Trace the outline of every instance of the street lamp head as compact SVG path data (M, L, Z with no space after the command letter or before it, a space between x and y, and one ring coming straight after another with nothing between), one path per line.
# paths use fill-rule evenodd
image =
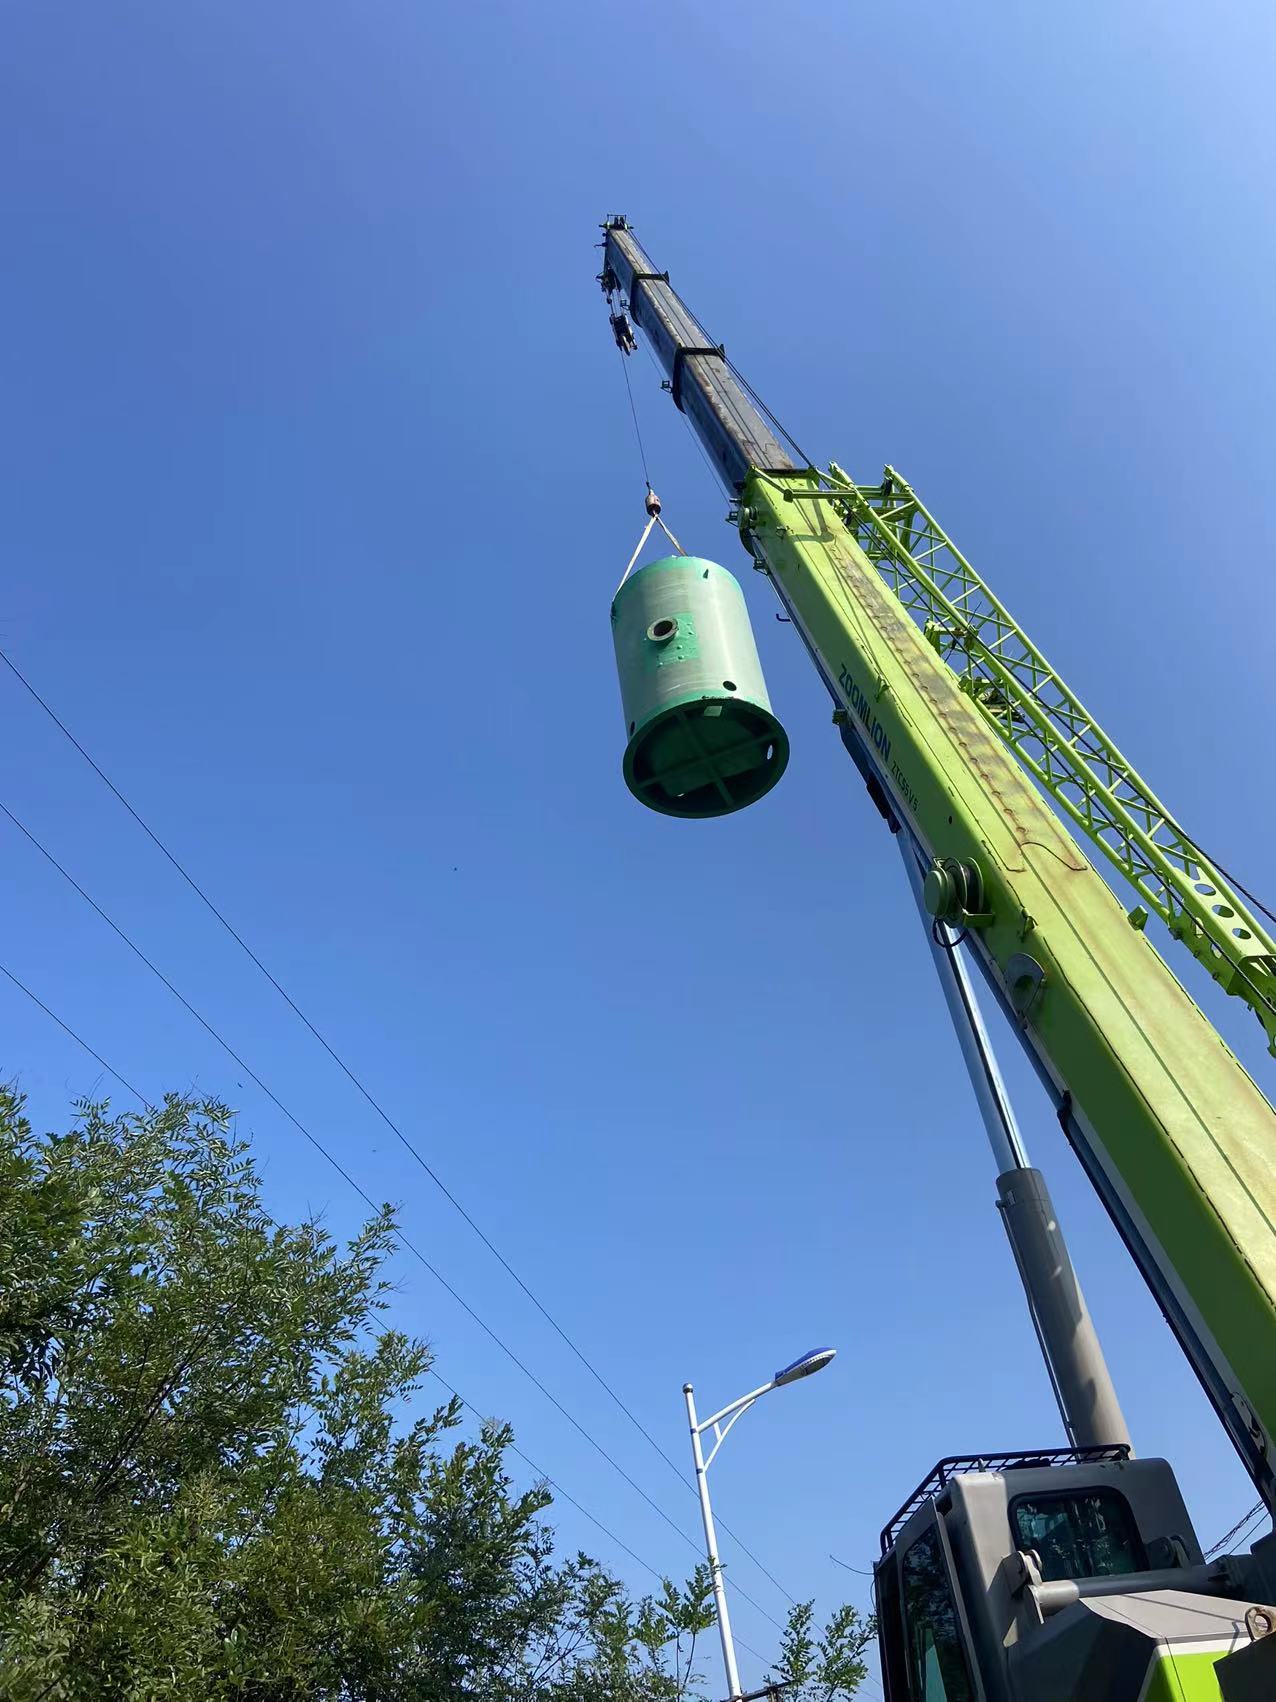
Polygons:
M832 1361L837 1351L831 1347L810 1351L776 1373L773 1379L774 1386L783 1386L813 1374L823 1369Z

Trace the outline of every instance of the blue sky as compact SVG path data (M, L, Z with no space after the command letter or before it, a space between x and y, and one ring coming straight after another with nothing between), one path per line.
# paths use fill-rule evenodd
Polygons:
M836 1367L750 1413L713 1470L720 1510L793 1595L864 1600L865 1585L828 1558L868 1566L880 1525L939 1454L1054 1441L1059 1429L994 1213L991 1166L894 850L829 725L828 705L793 636L749 585L771 695L793 738L791 771L766 802L732 819L685 825L644 813L625 793L607 602L641 525L642 484L617 360L595 284L597 221L618 209L800 441L866 478L897 464L1197 838L1270 891L1273 343L1270 337L1273 20L1267 6L901 4L885 15L820 4L510 6L127 0L112 6L8 3L0 84L0 156L10 247L3 279L4 645L359 1073L667 1451L683 1459L681 1382L724 1401L814 1342L839 1345ZM393 1197L428 1256L691 1538L676 1537L408 1257L395 1316L436 1344L440 1370L481 1407L510 1417L525 1451L661 1571L694 1562L695 1504L13 680L0 679L0 794L376 1197ZM240 1106L279 1214L321 1210L338 1233L359 1220L359 1201L25 842L4 826L5 962L144 1092L198 1085ZM1141 1450L1172 1457L1207 1542L1251 1504L1248 1486L1026 1075L1005 1050L1027 1141L1051 1182ZM654 478L684 545L740 568L723 501L642 354L632 364ZM99 1071L16 991L2 990L5 1056L49 1124ZM1265 1087L1273 1080L1253 1019L1205 991L1208 1010ZM568 1505L558 1526L642 1588L651 1580ZM728 1544L729 1577L779 1618L784 1597ZM740 1635L769 1655L775 1629L740 1600Z

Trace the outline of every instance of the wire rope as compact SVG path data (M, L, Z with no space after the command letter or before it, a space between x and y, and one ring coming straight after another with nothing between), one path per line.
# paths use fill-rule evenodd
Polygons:
M647 458L634 395L628 369L627 358L623 349L618 348L618 355L620 360L644 478L648 492L652 489Z

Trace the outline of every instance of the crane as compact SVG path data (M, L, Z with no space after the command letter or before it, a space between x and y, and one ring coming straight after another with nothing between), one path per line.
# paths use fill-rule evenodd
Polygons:
M955 959L957 941L1029 1054L1068 1138L1267 1508L1276 1508L1276 1111L1152 944L1151 918L1257 1017L1276 1056L1276 944L1255 901L1192 840L1033 643L902 475L891 466L871 485L809 463L651 261L624 217L604 223L602 281L623 356L641 334L726 490L745 550L772 587L830 694L837 727L880 818L898 838L938 945ZM1079 1447L942 1460L885 1524L875 1580L888 1702L1069 1702L1200 1696L1245 1702L1276 1690L1276 1538L1207 1564L1167 1462L1134 1459L1126 1439L1088 1435ZM684 692L677 711L684 741L659 800L651 774L626 772L634 791L676 815L696 762L720 735ZM762 693L750 737L774 771L787 754ZM679 664L677 621L670 615L637 635ZM709 763L726 808L761 794L757 783L736 796L737 778ZM1091 860L1104 859L1133 889L1128 909Z

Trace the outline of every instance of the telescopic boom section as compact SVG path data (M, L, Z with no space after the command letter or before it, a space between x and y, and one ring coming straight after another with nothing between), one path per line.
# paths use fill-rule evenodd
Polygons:
M742 385L731 372L722 345L715 345L670 287L667 273L656 273L624 219L612 219L605 227L603 287L618 289L629 301L630 319L643 332L668 376L674 404L687 415L728 491L738 493L754 468L790 472L794 465Z
M1267 941L1255 926L1253 946L1229 930L1250 924L1217 870L1191 845L1185 885L1212 885L1227 896L1194 908L1166 865L1172 822L1145 787L1134 801L1111 776L1126 848L1116 853L1097 806L1055 789L999 699L1015 669L967 665L997 655L990 629L916 601L917 576L887 547L872 549L865 503L900 534L906 523L889 510L895 492L853 487L843 476L796 466L728 364L620 219L605 225L603 280L627 297L632 321L649 338L673 391L738 507L741 534L756 564L767 573L830 691L844 739L883 815L912 836L931 867L934 914L965 929L976 960L1052 1092L1069 1137L1267 1504L1276 1506L1276 1113L1142 933L1024 772L1025 761L1089 837L1130 874L1145 899L1232 990L1255 989L1255 1009L1270 986ZM955 581L944 581L955 609L964 607ZM1237 910L1239 923L1212 910L1215 901ZM912 562L917 520L902 546ZM962 677L944 660L941 651L958 655Z

